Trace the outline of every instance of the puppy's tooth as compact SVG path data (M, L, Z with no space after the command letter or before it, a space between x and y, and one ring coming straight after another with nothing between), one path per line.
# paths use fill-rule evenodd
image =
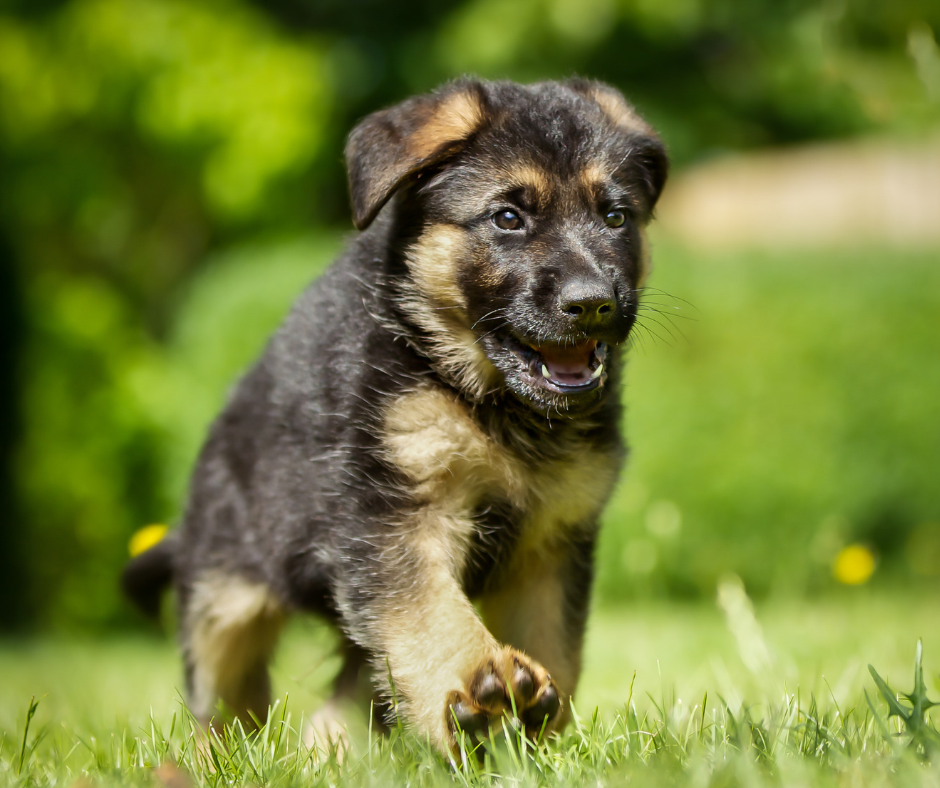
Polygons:
M598 378L603 372L604 364L599 364L597 368L591 375L591 380Z
M546 365L542 363L541 368L541 372L544 378L549 379L551 378L550 373Z

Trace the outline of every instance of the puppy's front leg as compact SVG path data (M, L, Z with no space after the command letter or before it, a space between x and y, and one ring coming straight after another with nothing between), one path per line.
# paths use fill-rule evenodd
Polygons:
M565 707L555 726L562 727L570 719L570 706L567 701L575 693L581 669L581 654L593 575L594 528L585 528L581 534L571 534L565 542L548 549L518 551L501 580L480 599L480 606L484 620L496 636L541 662L550 671L560 691Z
M374 625L381 652L386 658L403 718L421 735L425 735L442 750L454 749L456 724L469 735L481 732L508 713L520 719L533 739L544 729L549 730L559 715L559 694L555 683L542 666L515 649L500 644L485 627L461 587L458 577L463 564L453 536L470 526L452 518L426 510L416 528L401 540L394 583L378 606Z

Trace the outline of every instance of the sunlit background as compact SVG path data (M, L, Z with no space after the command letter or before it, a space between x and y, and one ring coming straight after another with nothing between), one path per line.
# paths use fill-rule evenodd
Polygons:
M630 360L626 426L633 449L629 471L605 517L597 592L602 607L635 600L714 599L719 579L734 573L756 600L819 599L858 592L933 594L940 588L940 50L940 5L934 0L741 0L476 0L391 3L386 0L13 0L0 13L0 508L0 629L98 632L142 625L116 591L131 536L144 525L176 521L195 454L228 389L307 282L325 268L351 230L341 154L345 134L363 114L465 73L527 81L581 74L613 83L661 130L675 165L654 232L654 278Z

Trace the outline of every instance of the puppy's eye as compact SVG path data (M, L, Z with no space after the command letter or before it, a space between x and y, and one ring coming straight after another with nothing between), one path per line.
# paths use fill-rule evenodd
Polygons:
M524 223L522 219L516 212L509 210L503 210L496 213L492 216L492 220L496 227L503 230L519 230L524 228Z
M606 213L604 219L605 223L608 227L615 228L619 228L625 223L626 215L624 211L619 209L614 209Z

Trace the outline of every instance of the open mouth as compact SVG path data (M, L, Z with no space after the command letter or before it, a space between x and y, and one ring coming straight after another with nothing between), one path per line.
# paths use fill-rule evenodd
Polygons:
M505 343L522 361L530 378L536 383L559 393L578 393L590 391L602 385L607 376L605 364L608 350L607 343L589 340L576 344L547 343L539 345L530 345L510 336Z

